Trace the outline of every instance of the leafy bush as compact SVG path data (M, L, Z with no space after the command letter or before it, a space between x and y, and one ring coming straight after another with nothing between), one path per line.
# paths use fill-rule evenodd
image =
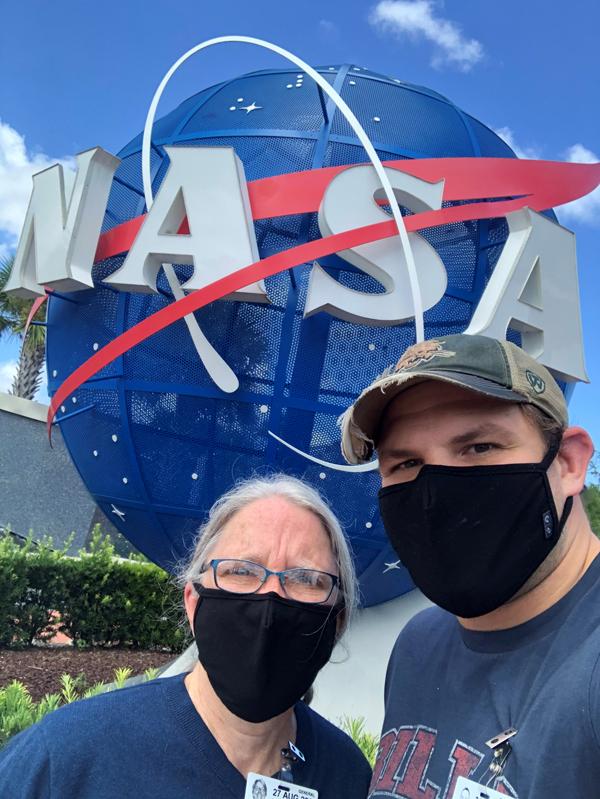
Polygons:
M180 591L162 569L140 558L126 559L117 558L109 536L104 537L97 527L88 551L82 551L76 559L65 554L70 542L61 550L54 550L50 538L35 545L31 540L20 546L9 533L0 537L0 646L17 648L31 645L34 639L50 638L58 629L71 637L78 648L97 646L116 646L150 649L157 648L178 652L184 648L187 636L179 624Z
M52 547L52 539L46 539L34 547L29 539L24 546L26 558L26 586L24 598L18 605L18 623L22 633L22 640L25 645L31 645L36 636L43 640L51 637L54 633L50 626L54 620L53 612L60 600L63 582L60 571L60 564L71 542L70 537L62 550L55 551Z
M365 730L365 722L364 717L354 718L343 716L340 722L340 726L352 739L359 747L365 756L372 768L374 767L378 749L379 741L378 737Z
M582 500L588 516L592 530L600 538L600 486L591 484L587 486L582 493Z
M22 683L16 680L0 689L0 749L13 736L42 719L45 715L63 705L104 692L121 688L133 672L129 667L115 669L113 684L98 683L86 688L81 678L74 678L68 674L63 674L60 681L60 691L45 695L38 703L34 702L27 687ZM145 681L156 678L156 670L148 669L144 673Z
M63 705L105 692L122 688L132 674L130 667L121 667L114 670L114 680L112 684L98 683L90 687L86 687L82 676L75 678L68 674L63 674L60 680L60 691L45 695L39 702L35 703L25 685L17 680L0 689L0 749L13 736L40 720L48 713ZM360 748L372 767L374 767L378 748L378 738L364 729L364 718L343 717L340 721L340 726L354 741ZM149 668L144 671L144 681L156 679L158 670Z
M23 635L16 632L18 606L25 597L27 585L26 568L26 561L10 536L5 534L0 540L0 646L8 646L23 639Z

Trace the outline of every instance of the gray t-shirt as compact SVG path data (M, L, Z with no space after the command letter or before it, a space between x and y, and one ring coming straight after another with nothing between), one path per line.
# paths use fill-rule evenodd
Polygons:
M600 792L600 559L599 555L573 589L555 605L535 618L512 629L495 632L474 632L463 629L453 616L436 607L420 612L401 632L391 656L386 679L384 727L369 796L415 799L451 799L459 775L487 784L492 754L484 742L509 727L518 728L503 775L488 784L496 790L519 799L599 798Z

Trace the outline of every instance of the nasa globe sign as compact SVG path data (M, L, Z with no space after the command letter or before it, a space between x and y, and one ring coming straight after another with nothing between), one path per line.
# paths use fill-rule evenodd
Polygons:
M375 466L349 467L341 461L337 419L365 385L391 365L415 339L415 296L389 204L359 139L333 102L302 72L285 69L248 74L200 91L153 125L150 163L154 204L148 210L142 180L142 136L135 137L115 158L98 149L80 155L74 185L69 196L59 166L37 177L17 257L12 289L28 295L48 293L47 380L60 430L79 473L103 512L137 548L168 570L185 554L213 502L238 480L276 470L307 479L327 497L352 542L364 605L379 603L413 587L385 536L377 508L379 481ZM426 339L464 331L510 338L537 356L566 384L584 378L574 241L548 209L589 191L600 179L596 171L564 171L574 165L522 163L495 133L436 92L346 64L317 70L353 109L382 160L403 213L417 270ZM227 291L229 277L248 264L258 265L251 278ZM221 291L207 303L208 289L217 280Z

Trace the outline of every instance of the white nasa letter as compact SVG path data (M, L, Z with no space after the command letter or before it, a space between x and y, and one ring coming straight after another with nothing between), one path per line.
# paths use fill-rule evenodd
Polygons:
M521 332L523 349L542 363L560 378L569 381L587 381L583 349L575 242L574 234L546 217L526 208L507 215L510 234L465 334L481 334L504 340L508 326Z
M414 317L414 311L405 255L400 246L398 236L340 252L339 256L370 275L382 284L386 293L374 294L355 290L338 283L316 261L311 273L304 315L308 316L323 310L339 318L363 324L380 325L393 325ZM358 166L341 171L327 187L320 207L318 220L321 233L325 236L384 221L391 218L375 201L384 198L376 173L371 166ZM421 236L415 233L408 233L409 240L418 266L424 310L431 308L443 297L447 283L447 274L442 261L432 246ZM385 168L399 203L416 212L441 208L444 181L433 184L394 169Z
M77 174L64 173L62 166L57 164L33 176L33 188L11 275L4 292L27 298L44 295L43 286L66 291L77 291L93 286L92 267L112 180L120 160L100 148L95 148L77 155ZM65 188L66 178L73 188L69 193Z
M187 290L199 289L259 259L243 166L232 147L165 147L170 165L152 206L122 266L104 281L121 290L149 293L156 290L156 278L161 265L166 262L194 265L194 274L182 287ZM268 302L264 285L257 282L228 297L232 299ZM187 214L190 234L178 234L180 226Z

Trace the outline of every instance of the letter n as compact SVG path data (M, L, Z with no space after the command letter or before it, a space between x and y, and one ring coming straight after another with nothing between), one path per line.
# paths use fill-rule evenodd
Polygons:
M92 268L113 176L121 160L99 148L94 148L77 155L77 170L70 193L66 192L64 167L57 164L33 176L33 188L11 275L4 292L27 298L45 294L43 286L65 291L79 291L93 286Z

